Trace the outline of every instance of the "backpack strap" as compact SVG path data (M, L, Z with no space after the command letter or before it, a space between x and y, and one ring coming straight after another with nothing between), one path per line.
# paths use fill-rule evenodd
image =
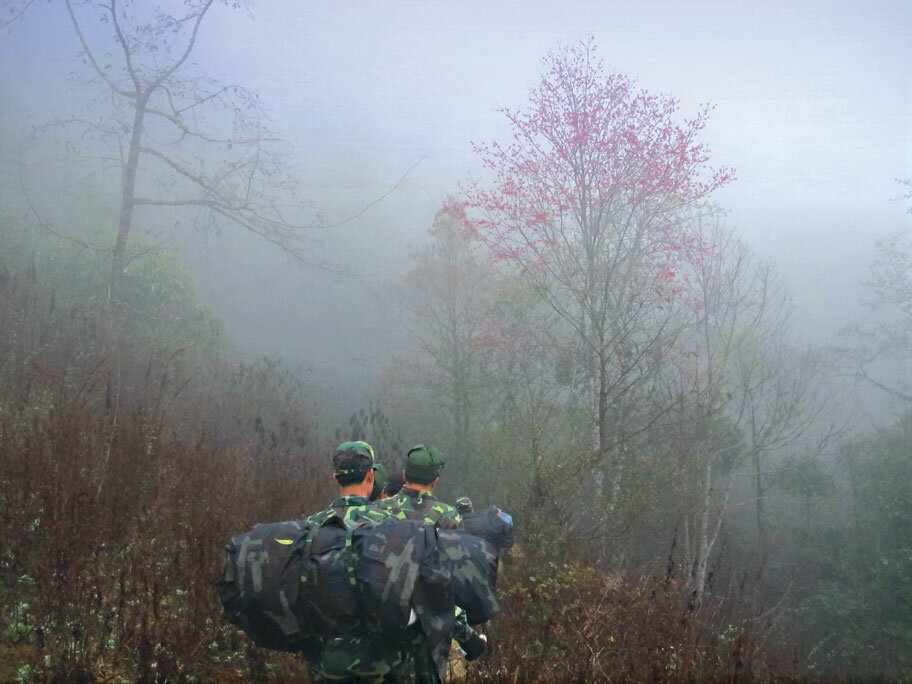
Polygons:
M308 532L304 545L303 553L301 559L306 563L307 559L309 559L314 539L318 530L320 529L321 525L317 524L312 524ZM308 580L308 575L302 572L301 577L301 584L306 584ZM308 567L306 564L304 567Z
M347 507L336 507L332 509L332 510L336 518L344 524L347 528L348 525L346 521L346 513Z
M345 551L346 559L346 565L350 584L354 587L357 583L356 580L355 565L356 559L352 544L353 542L353 535L356 529L354 526L346 527Z

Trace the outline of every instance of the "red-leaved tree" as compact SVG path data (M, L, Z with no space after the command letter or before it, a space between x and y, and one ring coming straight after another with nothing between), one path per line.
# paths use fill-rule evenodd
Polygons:
M731 169L710 167L708 147L699 141L710 108L703 105L692 119L678 117L679 101L671 96L649 93L624 75L609 72L598 58L593 39L548 54L540 84L531 91L529 105L522 111L504 110L513 131L512 142L476 145L476 151L494 178L465 188L462 203L450 207L501 260L515 264L565 323L576 348L574 381L569 388L589 416L598 438L591 453L593 467L607 465L612 449L623 449L625 440L651 422L641 407L655 403L644 397L677 330L679 304L686 284L682 260L702 248L683 218L734 177ZM623 474L619 464L610 471L611 509Z

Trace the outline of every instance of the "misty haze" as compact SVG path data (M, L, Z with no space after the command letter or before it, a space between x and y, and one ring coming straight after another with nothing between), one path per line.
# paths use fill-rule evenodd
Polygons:
M912 676L912 8L907 2L683 3L417 1L331 3L206 0L0 0L0 681L301 681L306 682L859 680L904 681Z

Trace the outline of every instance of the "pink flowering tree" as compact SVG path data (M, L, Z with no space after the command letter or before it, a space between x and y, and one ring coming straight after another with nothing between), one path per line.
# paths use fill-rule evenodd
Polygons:
M678 99L640 89L629 77L606 70L591 39L548 55L544 60L544 73L525 110L502 110L512 127L512 140L475 145L491 179L465 187L462 205L448 207L495 256L534 282L537 292L564 322L575 343L582 372L574 390L590 409L597 434L595 456L600 463L624 440L619 430L632 403L624 400L662 364L663 350L673 335L673 310L686 291L684 261L701 248L682 217L706 202L714 191L733 180L731 169L711 167L709 149L700 140L710 109L703 105L692 118L680 117Z

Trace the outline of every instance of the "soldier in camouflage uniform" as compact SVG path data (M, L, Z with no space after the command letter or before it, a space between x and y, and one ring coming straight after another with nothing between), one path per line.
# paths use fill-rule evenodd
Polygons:
M372 503L389 497L385 489L389 483L390 477L388 468L383 463L376 463L373 465L374 475L374 484L369 499Z
M377 508L368 498L374 490L376 473L373 447L364 441L351 441L340 444L335 450L332 457L334 476L339 488L340 496L331 503L329 508L306 518L305 523L322 525L337 515L349 529L356 525L370 525L389 521L393 519L390 514ZM364 664L357 654L364 651L362 642L378 638L374 635L343 635L325 642L318 660L310 662L312 672L320 683L345 684L377 684L389 682L409 682L412 678L412 669L404 653L392 646L380 650L390 655L382 662ZM357 668L358 674L342 673L349 667L348 663ZM393 657L396 662L390 662L389 657Z
M335 479L338 485L340 496L331 503L329 508L306 518L307 523L323 524L335 514L342 518L346 525L353 525L360 522L369 523L377 523L391 520L390 514L377 509L368 498L373 491L375 475L374 467L374 449L365 441L350 441L339 445L334 451L332 459Z
M440 451L433 446L425 445L418 445L410 449L406 456L404 472L405 485L397 496L378 503L378 507L389 512L397 519L410 519L434 524L439 529L462 529L462 517L454 507L438 500L433 493L439 481L439 477L445 466L445 461Z
M377 502L379 508L392 514L395 518L413 520L429 523L442 530L463 529L462 518L456 508L437 499L433 493L439 481L439 477L445 466L445 460L441 452L433 446L420 444L411 448L406 455L403 474L405 485L397 496ZM479 657L486 648L487 638L476 634L468 623L464 610L457 608L453 637L472 659ZM435 678L432 665L427 657L427 649L420 638L414 643L415 669L418 682L432 682Z

